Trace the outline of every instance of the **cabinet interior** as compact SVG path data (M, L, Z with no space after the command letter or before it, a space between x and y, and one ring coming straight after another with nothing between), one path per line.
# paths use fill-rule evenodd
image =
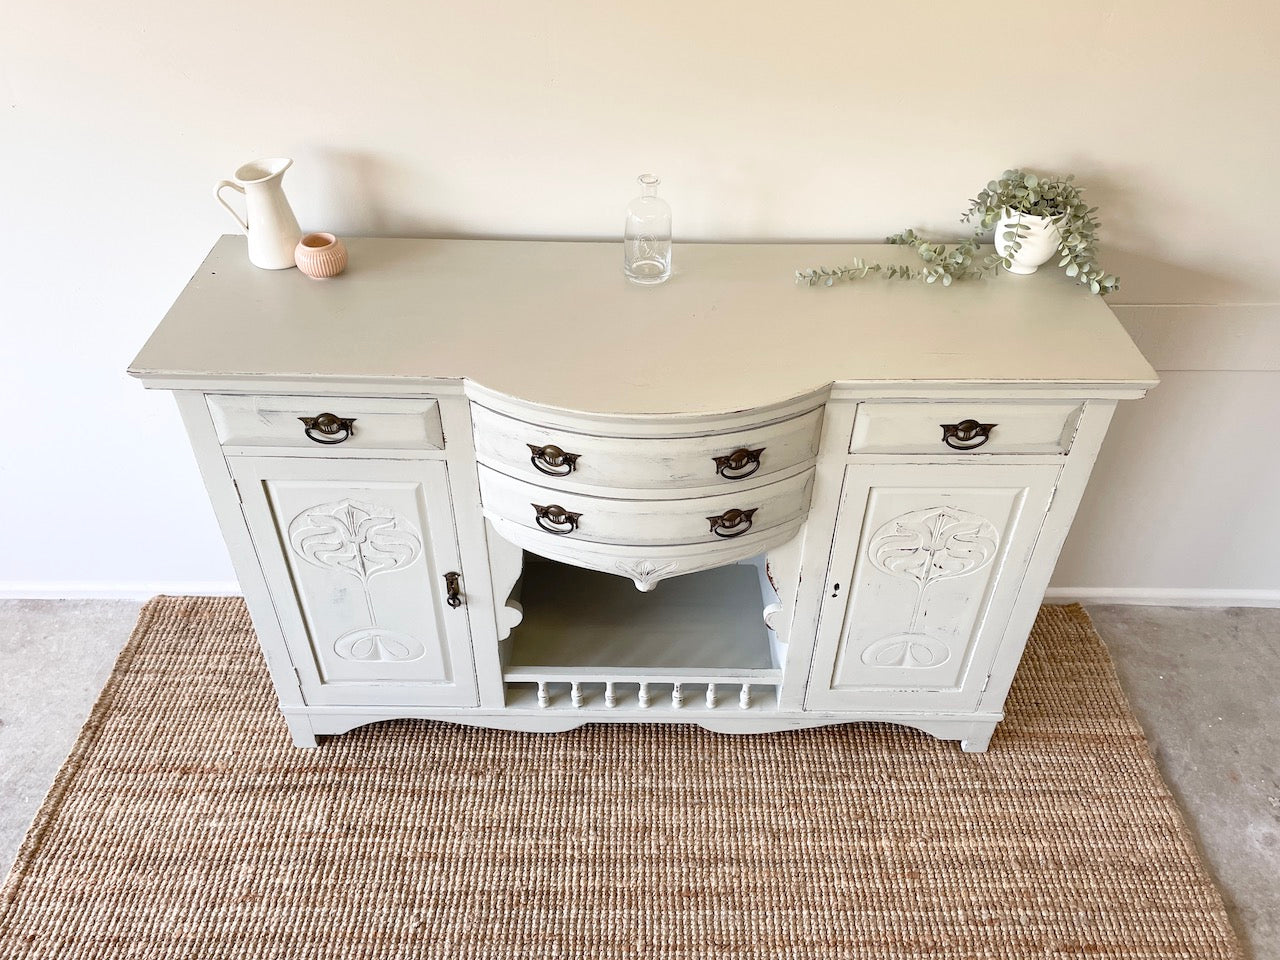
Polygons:
M548 560L527 553L517 592L525 616L504 643L503 658L509 704L539 693L550 702L579 700L578 706L643 706L646 698L655 706L686 706L701 709L740 705L744 683L749 703L780 682L783 654L777 637L764 621L765 606L778 600L766 576L764 556L661 581L652 592L639 592L629 579Z

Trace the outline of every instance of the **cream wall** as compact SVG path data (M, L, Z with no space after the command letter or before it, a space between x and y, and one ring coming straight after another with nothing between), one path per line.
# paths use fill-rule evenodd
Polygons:
M614 237L636 172L659 171L676 213L677 239L874 239L905 225L950 231L972 192L1009 164L1076 171L1104 212L1108 267L1123 275L1115 307L1170 376L1149 400L1124 409L1054 583L1062 590L1121 590L1126 597L1280 600L1274 413L1280 406L1280 282L1271 232L1279 217L1280 128L1274 98L1280 86L1280 12L1265 0L1218 4L1083 1L1068 7L1017 3L953 4L408 2L278 4L62 1L7 6L0 35L0 316L1 476L9 549L0 554L0 588L11 594L177 590L233 579L169 398L145 392L121 371L217 236L234 225L210 197L211 183L257 155L295 156L285 183L304 227L347 234Z

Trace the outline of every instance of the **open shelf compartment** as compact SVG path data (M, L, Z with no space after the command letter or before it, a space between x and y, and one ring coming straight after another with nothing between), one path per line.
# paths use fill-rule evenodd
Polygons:
M638 592L629 579L526 556L520 591L524 617L507 642L504 671L509 706L621 709L759 710L776 708L776 688L781 679L777 641L763 620L767 583L757 562L734 564L662 581L653 592Z

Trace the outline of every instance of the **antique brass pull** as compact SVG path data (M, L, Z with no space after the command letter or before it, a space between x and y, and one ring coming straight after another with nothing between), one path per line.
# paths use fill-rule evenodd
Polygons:
M947 446L957 450L971 450L979 447L986 443L997 424L984 424L972 419L967 419L955 424L941 424L943 432L943 439Z
M554 445L537 446L533 444L526 444L531 452L531 463L537 470L546 475L560 477L569 475L575 468L576 462L579 458L579 454L569 453Z
M713 457L716 467L716 473L723 478L731 480L744 479L754 474L760 468L760 458L765 448L752 449L740 448L725 456L719 456Z
M304 425L304 432L307 437L315 442L329 445L341 443L354 434L353 425L356 418L343 418L330 413L326 412L314 417L297 417Z
M707 518L710 523L710 531L717 536L724 538L731 538L743 535L751 529L752 519L758 508L752 508L747 510L731 509L720 515Z
M445 602L452 608L458 608L464 603L460 586L460 573L456 572L448 572L443 575L446 586L447 597Z
M546 532L561 535L567 534L577 529L578 521L583 514L567 511L563 507L554 504L544 506L531 503L535 510L535 519L538 526Z

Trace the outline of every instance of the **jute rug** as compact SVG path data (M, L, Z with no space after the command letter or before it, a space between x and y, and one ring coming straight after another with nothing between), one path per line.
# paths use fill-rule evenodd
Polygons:
M1043 609L1007 713L988 755L970 755L907 729L864 725L735 738L684 727L592 727L561 735L510 734L421 721L377 725L299 752L288 743L242 603L236 599L162 598L151 602L33 826L0 898L0 956L7 958L665 958L1151 958L1235 958L1239 953L1221 904L1122 696L1107 656L1081 608Z

